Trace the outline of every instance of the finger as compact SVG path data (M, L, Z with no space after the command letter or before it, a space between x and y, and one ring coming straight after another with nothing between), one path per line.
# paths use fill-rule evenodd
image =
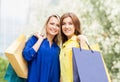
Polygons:
M43 37L44 37L44 34L39 34Z

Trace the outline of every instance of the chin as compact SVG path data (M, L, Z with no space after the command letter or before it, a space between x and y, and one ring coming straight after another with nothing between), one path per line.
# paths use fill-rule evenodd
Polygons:
M66 36L70 36L70 34L65 34Z
M59 33L52 33L50 34L54 36L58 34Z

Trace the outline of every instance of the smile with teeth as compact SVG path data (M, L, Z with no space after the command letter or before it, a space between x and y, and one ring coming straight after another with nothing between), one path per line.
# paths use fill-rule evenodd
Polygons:
M72 30L68 29L63 31L67 32L70 32Z
M55 33L58 32L54 29L51 29L50 28L51 32Z

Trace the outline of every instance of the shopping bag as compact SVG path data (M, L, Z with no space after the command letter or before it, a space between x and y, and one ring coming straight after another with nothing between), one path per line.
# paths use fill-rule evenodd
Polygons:
M27 78L28 70L27 62L25 61L22 55L22 51L25 45L26 40L26 36L24 35L20 35L9 47L5 50L5 54L8 59L8 60L12 66L18 76L23 78Z
M8 65L4 78L6 80L9 82L26 82L28 81L24 78L18 77L18 76L11 65L12 64L8 64Z
M73 53L73 76L74 82L111 82L107 69L105 65L105 63L100 53L98 45L94 45L96 46L91 46L91 48L86 49L78 48L74 48L72 49Z

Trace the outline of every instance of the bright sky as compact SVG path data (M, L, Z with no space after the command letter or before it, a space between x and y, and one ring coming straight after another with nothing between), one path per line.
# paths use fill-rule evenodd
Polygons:
M29 0L0 0L2 1L1 4L2 5L1 8L1 17L4 18L13 18L24 19L26 17L27 11L29 5L29 1L28 3Z
M21 26L25 24L26 23L26 19L28 12L29 3L28 1L30 0L1 0L1 4L0 2L1 8L0 12L1 18L1 19L0 23L1 21L0 25L1 23L0 30L0 37L1 35L0 39L3 39L1 40L0 40L0 44L5 44L0 46L0 51L4 51L4 50L7 46L5 45L8 45L14 38L15 37L16 37L19 30L20 32L22 28L18 28ZM9 38L9 42L8 40Z

